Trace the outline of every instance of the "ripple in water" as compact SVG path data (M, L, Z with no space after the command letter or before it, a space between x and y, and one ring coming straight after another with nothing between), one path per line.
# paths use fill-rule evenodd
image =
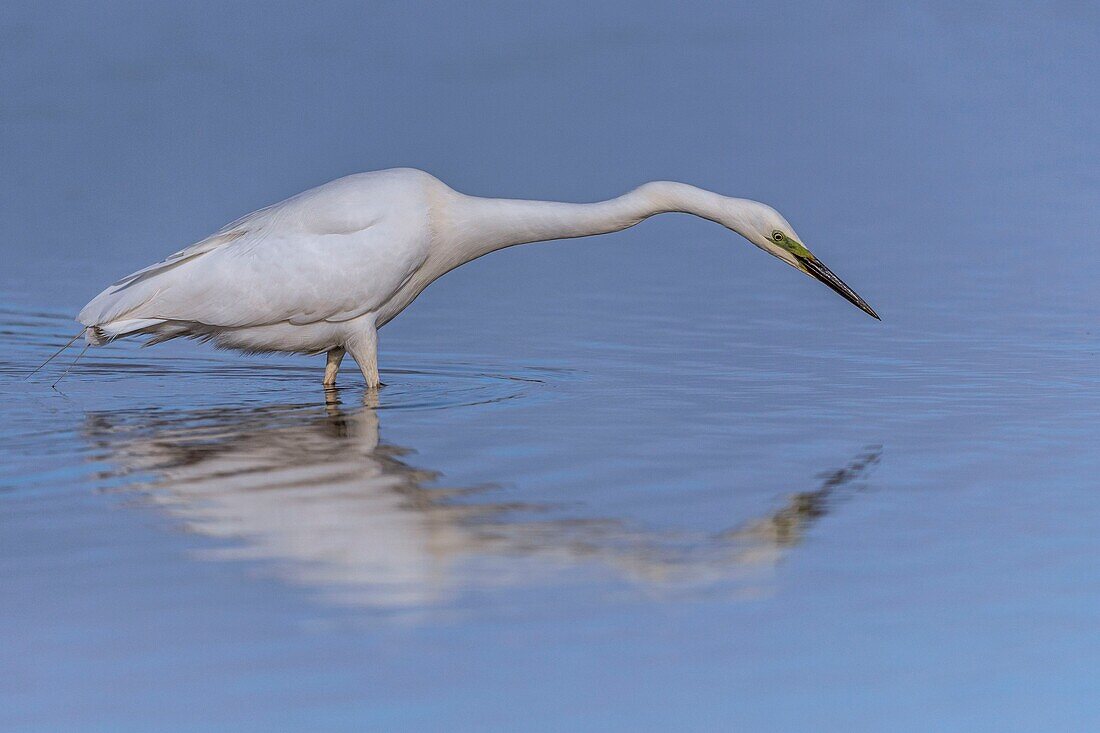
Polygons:
M242 399L247 401L287 386L299 385L310 393L323 394L319 383L323 367L320 357L242 356L209 348L209 355L181 354L179 345L170 344L147 350L131 340L88 350L57 387L64 394L76 390L75 386L91 382L99 391L116 391L120 382L130 388L132 398L147 390L150 396L172 396L189 389L201 392L239 379ZM476 365L445 355L386 353L382 373L385 384L375 408L382 410L409 410L442 409L489 404L535 395L551 383L573 378L570 370L514 364ZM0 360L0 375L20 380L72 338L73 322L67 315L0 308L0 334L7 346ZM80 352L81 345L78 341L32 378L30 390L50 385L69 367ZM347 361L341 373L341 385L357 386L361 379L353 362ZM144 389L133 390L135 379L145 379Z

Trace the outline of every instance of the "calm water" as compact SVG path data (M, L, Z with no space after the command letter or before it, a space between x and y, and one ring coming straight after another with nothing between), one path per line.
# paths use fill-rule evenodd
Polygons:
M1098 19L1066 5L1023 16L933 4L910 10L759 10L679 4L673 8L485 6L476 10L412 5L265 10L211 6L15 9L0 20L0 254L0 729L5 731L712 730L1092 730L1100 726L1100 427L1100 301L1096 296L1100 101L1095 83ZM775 203L822 258L885 317L879 325L823 288L707 223L667 216L611 237L519 248L475 262L441 280L382 333L383 391L366 397L352 368L336 396L319 389L322 359L246 358L191 344L95 349L53 390L75 350L27 382L23 376L76 331L71 316L106 283L203 235L242 213L348 171L415 164L472 193L588 200L616 194L648 178L674 178Z

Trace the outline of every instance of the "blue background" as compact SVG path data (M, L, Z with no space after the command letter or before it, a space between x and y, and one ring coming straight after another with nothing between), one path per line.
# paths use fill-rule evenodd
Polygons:
M1100 12L1072 2L1013 7L995 3L389 3L230 4L6 4L0 22L0 251L2 471L0 481L0 727L12 730L1084 730L1100 725L1097 553L1097 298ZM825 262L883 314L881 324L712 223L669 215L608 237L516 248L472 263L440 280L383 332L381 404L366 408L354 383L336 415L324 408L316 359L235 357L192 344L95 351L53 392L61 366L28 383L21 378L77 329L66 320L110 281L206 235L241 214L343 174L400 165L422 167L465 193L582 201L612 197L650 179L674 179L774 204ZM292 467L328 525L295 535L297 495L270 493ZM780 532L802 493L819 497L822 511L797 514L795 537ZM828 475L869 454L875 461L829 492ZM382 447L332 430L345 419L368 435L377 421Z

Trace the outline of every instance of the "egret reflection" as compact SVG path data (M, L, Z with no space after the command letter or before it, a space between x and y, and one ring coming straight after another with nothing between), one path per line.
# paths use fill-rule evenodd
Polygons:
M881 452L873 447L821 479L815 489L795 493L776 511L717 533L652 531L612 517L544 518L559 506L493 501L493 486L450 487L439 473L413 466L406 457L413 451L379 440L379 413L371 403L348 409L331 390L327 405L288 405L172 411L159 410L89 413L85 431L101 456L114 465L113 476L125 476L127 489L139 490L149 503L178 520L187 531L226 541L224 546L200 554L207 560L260 560L284 581L314 590L325 602L378 610L409 610L442 605L463 589L518 585L583 567L598 569L655 591L712 586L751 577L774 566L841 494L854 492Z

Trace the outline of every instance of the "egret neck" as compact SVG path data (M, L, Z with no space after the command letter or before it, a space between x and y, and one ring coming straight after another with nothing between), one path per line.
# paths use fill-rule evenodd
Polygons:
M461 253L462 261L468 261L500 249L520 244L604 234L624 230L656 214L675 212L691 214L713 221L733 229L738 223L736 216L741 200L730 198L683 183L659 181L645 184L619 197L595 203L570 203L534 200L483 198L458 194L449 202L440 233L450 247Z

